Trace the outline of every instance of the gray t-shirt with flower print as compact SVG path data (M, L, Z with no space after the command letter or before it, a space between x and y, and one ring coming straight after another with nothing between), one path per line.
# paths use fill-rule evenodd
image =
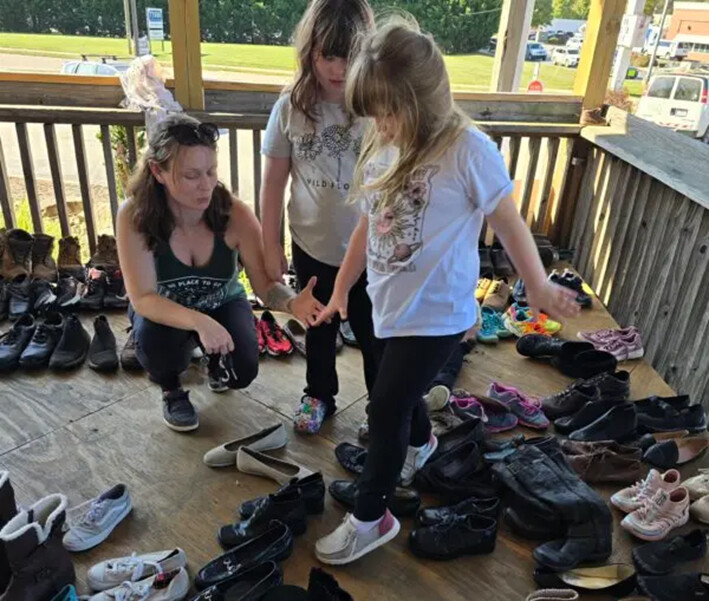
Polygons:
M289 224L293 240L305 252L322 263L337 266L341 264L351 235L359 219L359 208L348 201L355 165L360 151L365 124L360 118L350 122L343 107L339 104L320 102L316 108L317 120L314 124L301 113L292 108L289 94L284 94L274 106L267 127L261 153L271 158L291 158L291 192L288 207Z

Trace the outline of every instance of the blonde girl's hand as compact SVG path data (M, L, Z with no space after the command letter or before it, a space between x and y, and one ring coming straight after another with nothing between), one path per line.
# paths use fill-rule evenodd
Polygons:
M545 280L539 287L527 288L527 303L537 316L541 310L543 311L555 320L560 321L566 318L572 318L578 315L580 311L580 307L576 301L577 292Z
M348 299L348 295L336 292L334 292L328 304L322 311L313 325L317 326L323 323L330 323L333 317L338 313L342 320L347 320Z
M292 314L302 323L308 327L316 325L317 318L325 308L313 295L314 288L317 282L317 277L311 277L306 286L290 303L290 309Z

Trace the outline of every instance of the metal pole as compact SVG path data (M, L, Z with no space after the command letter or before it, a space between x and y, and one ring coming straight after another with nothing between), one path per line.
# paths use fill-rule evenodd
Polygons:
M665 4L663 10L658 34L655 41L649 65L644 79L644 82L646 85L649 80L653 70L657 52L662 37L664 26L665 21L669 8L670 0L665 0Z
M130 9L129 0L123 0L124 8L125 24L125 28L128 47L128 54L131 55L133 54L131 46L131 41L132 33L131 28Z
M139 37L138 20L136 0L130 0L131 8L131 16L133 33L134 51L134 55L138 57L138 41Z

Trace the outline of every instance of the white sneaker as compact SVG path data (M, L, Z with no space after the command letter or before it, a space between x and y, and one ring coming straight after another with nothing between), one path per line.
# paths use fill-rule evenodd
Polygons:
M444 385L437 385L430 389L428 393L423 397L429 412L439 411L445 408L449 403L451 395L451 391Z
M119 586L89 597L89 601L181 601L189 594L190 580L186 569L182 567L176 571L161 573L138 582L124 582Z
M179 548L140 555L134 553L130 556L110 559L97 564L90 568L87 575L88 583L92 590L103 591L120 585L125 581L135 582L157 574L161 572L170 572L186 566L186 556L183 550Z
M63 542L64 546L67 550L75 552L91 549L105 540L113 530L128 514L132 509L132 503L127 487L123 484L118 484L98 497L71 509L69 514L80 514L76 520L69 516L68 521L70 525L69 531L64 535Z
M400 530L400 524L388 509L380 522L370 530L366 532L359 532L356 525L351 521L351 514L347 514L338 528L328 535L316 541L316 557L323 563L331 565L343 565L354 561L388 542L397 536Z
M400 479L403 486L408 486L413 482L416 472L423 467L428 460L434 453L438 446L438 439L431 433L431 438L427 444L419 448L409 446L407 452L404 465L401 472Z

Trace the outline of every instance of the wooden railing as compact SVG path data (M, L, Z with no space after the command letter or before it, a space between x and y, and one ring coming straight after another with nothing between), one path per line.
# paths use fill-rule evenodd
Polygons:
M568 234L571 246L576 249L575 266L621 325L638 327L643 335L647 359L670 385L709 406L709 147L612 108L608 111L611 127L588 127L583 130L575 152L575 161L585 165L577 198L565 198L563 210L573 214L573 226Z
M116 191L116 169L109 129L113 124L126 128L128 158L131 166L135 165L139 155L136 132L144 124L142 113L119 109L81 108L0 105L0 122L14 123L28 205L34 231L44 231L42 203L38 197L34 164L41 157L34 155L28 134L28 124L42 124L53 189L53 199L62 235L69 235L71 229L68 215L61 152L57 139L57 126L71 126L74 156L88 247L93 250L98 232L87 162L99 157L87 157L84 127L100 127L105 177L110 207L111 225L115 227L115 216L120 200ZM553 183L556 174L566 169L570 159L569 152L559 152L561 138L576 137L581 129L575 124L483 122L479 126L490 135L506 153L510 172L517 181L517 196L519 205L528 222L536 231L545 232L555 220L559 205ZM240 166L249 165L251 173L245 175L249 181L250 199L243 194L242 198L252 204L257 215L262 173L261 150L261 133L267 122L267 114L212 113L190 113L202 121L209 121L228 131L228 157L221 157L221 162L229 165L229 184L233 190L239 190ZM0 204L6 228L16 225L14 210L17 199L11 199L3 149L0 142ZM240 156L238 140L239 131L250 131L251 142L248 157Z

